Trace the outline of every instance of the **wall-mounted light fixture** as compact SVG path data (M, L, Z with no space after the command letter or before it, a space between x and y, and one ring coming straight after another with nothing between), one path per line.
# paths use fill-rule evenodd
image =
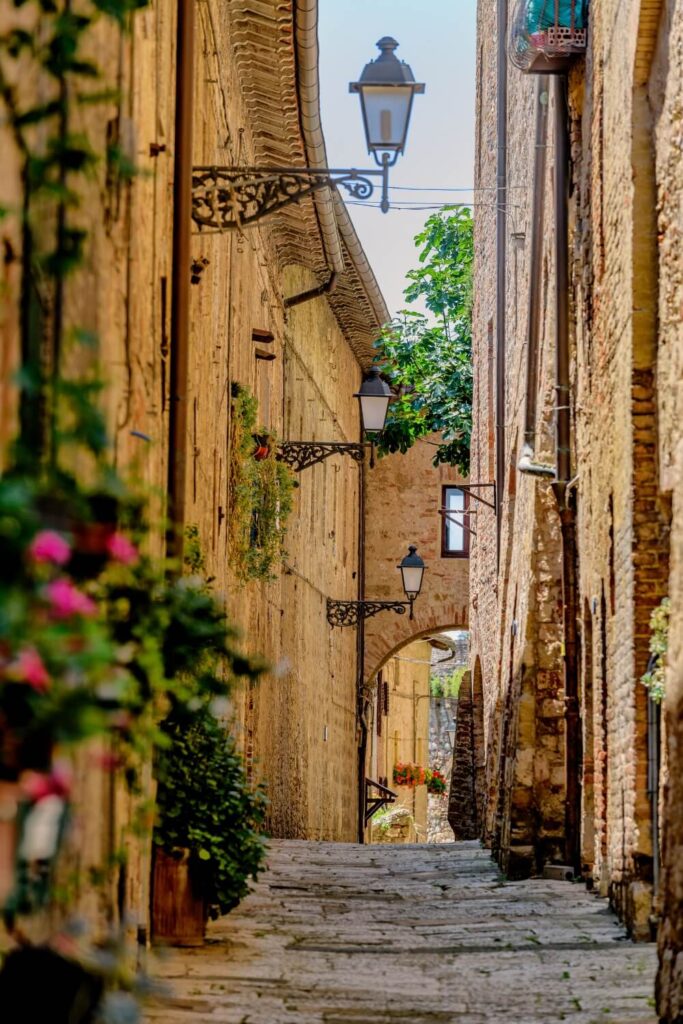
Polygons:
M286 441L278 445L277 458L285 463L296 472L323 461L334 454L346 454L359 463L364 459L365 450L369 443L371 450L371 466L374 465L374 444L383 431L385 425L389 404L395 398L388 384L381 378L379 369L373 366L363 381L358 392L354 395L359 401L363 431L368 441L348 442Z
M371 178L380 177L382 181L381 210L386 213L390 207L388 196L388 171L404 151L414 95L425 91L424 83L416 83L410 66L397 58L394 52L399 44L392 37L384 37L377 43L381 56L366 65L358 81L349 84L350 91L359 93L368 149L374 157L379 169L349 169L278 167L273 168L197 166L192 169L192 218L201 226L219 230L243 228L284 207L296 203L322 189L341 186L355 200L367 200L373 195L374 187Z
M375 601L371 600L349 601L327 600L327 619L331 626L355 626L361 620L375 615L385 610L404 615L407 607L410 611L410 619L413 620L413 605L420 592L426 566L418 554L416 546L410 544L408 553L397 568L401 571L404 590L407 596L407 601Z

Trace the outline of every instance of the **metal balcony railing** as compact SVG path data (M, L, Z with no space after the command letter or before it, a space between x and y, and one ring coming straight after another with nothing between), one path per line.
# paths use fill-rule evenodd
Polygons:
M511 62L525 73L559 73L567 70L573 58L585 52L587 41L588 0L519 0L513 19L509 39L508 51Z

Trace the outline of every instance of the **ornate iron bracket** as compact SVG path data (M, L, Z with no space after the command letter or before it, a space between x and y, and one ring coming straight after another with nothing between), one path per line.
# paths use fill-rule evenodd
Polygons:
M365 781L365 810L364 817L366 826L376 812L385 806L392 804L396 801L398 794L380 783L366 776ZM378 795L371 792L373 788L379 791Z
M398 614L405 614L406 609L410 608L410 618L413 619L413 602L409 601L340 601L327 598L327 618L330 625L343 627L357 625L360 620L373 616L385 610L394 612Z
M291 441L279 443L276 458L285 463L295 472L300 472L304 469L321 462L335 454L346 454L359 463L363 462L366 447L363 443L341 442L318 442Z
M343 188L354 200L367 200L373 195L374 186L370 178L379 176L382 180L382 210L388 210L388 166L386 162L381 168L365 170L349 169L277 168L197 166L192 169L192 217L199 226L221 231L243 228L257 222L269 214L295 203L325 188Z

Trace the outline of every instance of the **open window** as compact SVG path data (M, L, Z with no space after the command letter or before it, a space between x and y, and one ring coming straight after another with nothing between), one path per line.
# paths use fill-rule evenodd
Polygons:
M469 496L466 492L454 485L444 485L442 491L442 557L469 557Z

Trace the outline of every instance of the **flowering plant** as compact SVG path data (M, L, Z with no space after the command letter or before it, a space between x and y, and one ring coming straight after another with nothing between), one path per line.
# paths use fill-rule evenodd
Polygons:
M428 769L426 774L427 776L426 781L428 793L436 795L442 795L446 793L447 787L447 782L444 776L437 768L432 769Z
M426 771L424 767L411 762L397 762L394 767L393 772L393 780L395 785L413 788L426 783Z

